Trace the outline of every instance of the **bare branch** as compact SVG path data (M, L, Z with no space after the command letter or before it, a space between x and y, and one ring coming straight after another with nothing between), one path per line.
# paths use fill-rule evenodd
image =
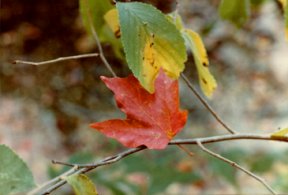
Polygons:
M114 163L127 156L140 151L146 149L146 147L142 146L141 147L135 148L130 149L113 156L108 157L104 159L99 162L90 164L81 164L77 165L80 168L87 168L87 167L91 168L95 168L101 166L110 164ZM75 165L73 164L65 163L58 161L53 161L54 164L59 164L66 165L74 167L76 164Z
M197 140L197 144L202 150L211 155L231 165L231 166L236 168L240 170L257 180L269 190L272 194L276 195L277 193L268 185L264 179L256 175L248 170L244 168L238 164L216 153L203 146L204 145L200 142L202 141Z
M198 144L199 142L203 145L204 144L236 140L260 140L284 142L288 142L288 138L273 137L269 134L264 135L256 134L233 134L231 135L224 135L208 137L189 139L178 139L170 141L168 145L177 145L182 144L180 145L188 144L186 145ZM98 162L90 164L75 164L65 163L58 161L53 161L53 163L74 167L69 170L69 174L65 173L63 174L70 175L75 174L86 173L98 167L114 163L130 155L141 151L147 149L146 147L142 146L141 147L129 149L113 156L108 157ZM28 195L33 195L41 191L46 187L50 187L40 194L49 194L66 183L66 181L61 179L62 175L57 177L51 181L32 191L34 193ZM80 169L75 169L76 166ZM51 187L50 184L54 184Z
M264 140L277 141L288 142L288 137L287 139L271 137L271 135L269 134L233 134L231 135L223 135L207 137L200 138L184 139L176 139L169 142L169 145L182 144L197 144L198 139L200 141L201 141L202 144L214 143L219 142L237 140Z
M266 135L254 134L234 134L232 135L224 135L208 137L199 138L185 139L176 139L169 142L169 145L175 145L179 146L180 144L183 145L192 145L199 144L196 142L200 141L203 144L213 143L226 141L239 140L266 140L282 142L288 142L288 138L286 139L275 137L271 137L270 133ZM131 149L128 150L113 156L108 157L104 159L97 163L87 164L74 164L63 162L53 160L54 165L55 164L59 164L72 167L77 166L80 168L88 167L90 168L94 168L105 165L114 163L127 156L145 149L147 149L143 146L140 147Z
M100 42L99 37L93 25L93 22L91 14L91 10L89 5L87 1L87 0L86 1L87 6L86 7L88 8L87 13L89 22L87 23L89 23L92 34L96 42L97 46L99 50L100 57L106 67L110 72L113 76L114 77L116 77L116 73L113 70L111 66L107 60L104 54L103 49Z
M80 59L83 58L97 57L100 55L97 53L92 53L90 54L85 54L77 55L73 56L61 57L51 60L39 62L33 62L18 60L16 60L12 63L17 64L22 64L33 65L37 66L49 64L59 62L70 60Z
M76 174L85 173L90 171L100 166L111 164L116 162L132 154L140 151L145 149L147 148L143 146L141 147L135 148L127 150L116 155L109 157L108 157L97 163L91 164L87 164L88 166L81 165L80 167L76 165L75 166L68 163L64 163L57 161L53 161L53 163L58 164L59 164L76 167L80 168L79 170L73 169L72 174ZM53 191L57 189L66 183L67 183L66 180L58 180L58 182L54 184L54 185L50 187L42 193L40 194L45 195L49 194ZM72 169L68 170L71 171L71 170ZM70 173L69 175L71 175ZM41 189L43 189L42 187Z
M232 134L236 134L236 132L229 127L220 117L213 109L208 103L197 91L194 87L193 85L186 76L182 73L181 76L189 88L200 101L205 107L213 116L224 128Z

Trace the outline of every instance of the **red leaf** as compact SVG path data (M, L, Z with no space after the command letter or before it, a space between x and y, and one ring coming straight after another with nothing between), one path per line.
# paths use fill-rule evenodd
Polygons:
M106 86L114 92L116 101L118 106L127 116L126 120L114 119L102 122L91 124L92 127L98 130L107 136L117 139L120 142L127 147L137 147L141 145L144 145L151 149L161 149L165 148L170 140L182 129L186 122L187 118L187 111L179 111L179 102L178 85L177 80L173 80L168 77L161 71L160 71L159 75L155 82L155 93L151 94L142 87L134 76L129 76L126 78L114 78L100 77L105 82Z

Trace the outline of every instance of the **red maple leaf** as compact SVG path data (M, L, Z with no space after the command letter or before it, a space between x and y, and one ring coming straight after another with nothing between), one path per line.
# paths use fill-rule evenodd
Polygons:
M91 124L92 127L98 130L107 136L116 139L127 147L137 147L143 145L150 149L161 149L165 148L170 140L182 129L186 122L187 118L187 111L183 111L179 110L179 101L178 84L177 80L173 80L168 77L161 71L160 71L159 75L155 82L155 93L151 94L143 88L135 77L131 75L126 78L109 78L102 76L101 79L105 82L106 86L114 92L116 101L118 106L127 116L126 120L116 119L108 120L103 122L99 122Z

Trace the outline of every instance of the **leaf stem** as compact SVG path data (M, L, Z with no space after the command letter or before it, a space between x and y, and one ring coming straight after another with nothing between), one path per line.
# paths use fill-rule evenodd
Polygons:
M236 134L236 132L229 127L220 117L213 109L208 103L197 91L194 87L193 85L186 76L182 73L181 76L189 88L200 101L204 106L212 115L228 132L232 134Z
M85 0L86 4L87 9L88 8L87 12L88 18L88 23L89 23L92 34L96 42L97 46L99 50L99 54L102 61L106 67L110 72L113 76L114 77L116 77L116 73L113 71L112 67L107 60L104 54L103 49L100 42L99 37L93 25L93 22L91 14L91 10L89 6L89 3Z

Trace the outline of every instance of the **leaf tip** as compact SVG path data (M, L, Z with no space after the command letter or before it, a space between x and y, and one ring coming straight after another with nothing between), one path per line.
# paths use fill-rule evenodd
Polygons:
M98 123L92 123L88 125L90 126L88 127L96 129L99 127Z

